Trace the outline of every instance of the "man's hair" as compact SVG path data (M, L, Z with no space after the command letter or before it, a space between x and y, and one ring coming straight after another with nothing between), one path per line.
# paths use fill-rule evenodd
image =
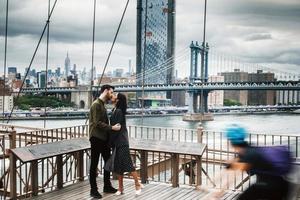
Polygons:
M114 86L109 85L105 84L107 85L102 85L101 87L100 94L101 94L107 89L108 90L113 89L114 91Z

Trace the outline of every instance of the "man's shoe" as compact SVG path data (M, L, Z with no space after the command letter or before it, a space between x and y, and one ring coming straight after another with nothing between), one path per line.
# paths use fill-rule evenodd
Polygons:
M108 193L117 193L115 192L119 191L111 186L104 186L103 191L103 192Z
M101 199L102 197L102 195L96 190L94 191L90 191L90 196L94 198Z

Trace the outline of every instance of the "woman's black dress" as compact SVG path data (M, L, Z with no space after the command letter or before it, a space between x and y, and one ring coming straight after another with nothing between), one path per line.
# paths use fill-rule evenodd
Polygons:
M113 164L113 168L112 171L118 173L118 174L122 174L125 172L130 172L135 171L132 160L131 160L129 147L128 136L128 131L127 131L125 115L123 113L120 109L114 109L110 118L110 125L114 125L118 123L122 125L120 131L113 131L110 135L110 142L113 148L116 152L115 151L115 156Z

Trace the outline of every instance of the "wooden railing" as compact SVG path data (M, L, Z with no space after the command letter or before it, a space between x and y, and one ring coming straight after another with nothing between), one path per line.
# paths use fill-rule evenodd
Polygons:
M21 197L27 197L33 194L31 180L34 175L34 173L32 164L17 161L15 166L10 165L9 158L9 149L34 145L39 144L44 144L67 139L86 137L88 134L87 125L45 130L36 130L18 133L12 130L0 132L1 161L0 198L4 199L11 195L11 188L16 188L16 193ZM228 160L236 156L222 132L206 131L200 127L197 129L185 129L154 127L128 126L129 136L133 138L150 139L165 141L186 142L201 143L207 144L207 150L202 157L202 185L224 187L222 184L228 177L218 176L223 169L222 165ZM79 177L87 178L88 174L89 158L89 150L85 150L83 156L83 163L78 161L78 155L73 153L62 156L62 160L59 160L55 157L42 159L38 163L39 175L38 188L38 192L46 192L57 188L57 165L62 161L64 174L62 178L63 180L63 185L71 184L83 179ZM172 166L171 154L166 152L147 151L147 171L145 167L144 169L147 173L147 181L155 181L168 183L172 183ZM249 134L249 141L255 145L261 145L284 144L289 146L295 157L299 157L299 136L295 135L255 134ZM178 176L179 185L197 185L197 166L195 163L196 159L192 156L185 154L179 154L177 165L179 165ZM246 185L250 184L251 179L245 174L237 174L233 186L226 186L227 189L238 189L243 190ZM141 161L142 156L140 151L132 150L132 157L138 171L142 172ZM103 164L102 159L99 163L99 173L102 174ZM79 165L83 165L81 175L78 174ZM16 182L14 187L10 180L16 178ZM10 172L13 167L16 171Z

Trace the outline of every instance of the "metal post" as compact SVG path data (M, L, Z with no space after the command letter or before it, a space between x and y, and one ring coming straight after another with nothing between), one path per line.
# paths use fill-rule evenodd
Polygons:
M17 176L16 169L17 171L16 164L16 158L10 150L10 199L16 199L17 195L16 191L17 185ZM12 149L16 148L16 131L13 131L9 133L9 135L10 149Z
M78 155L78 166L77 170L78 168L78 173L79 181L83 181L84 179L84 160L83 162L84 157L84 153L83 151L79 151L77 155Z
M57 157L56 155L57 171L57 188L60 189L63 187L63 164L62 155L58 155Z
M31 169L32 171L31 176L31 180L32 192L33 196L37 196L38 194L38 164L37 160L33 161L31 163Z
M148 155L147 151L141 151L141 176L140 174L141 178L141 182L143 183L147 183L148 179Z
M199 126L197 128L197 142L199 143L203 143L203 128L201 123L199 123Z
M171 157L172 174L172 187L178 187L179 185L179 155L177 154L172 154Z

